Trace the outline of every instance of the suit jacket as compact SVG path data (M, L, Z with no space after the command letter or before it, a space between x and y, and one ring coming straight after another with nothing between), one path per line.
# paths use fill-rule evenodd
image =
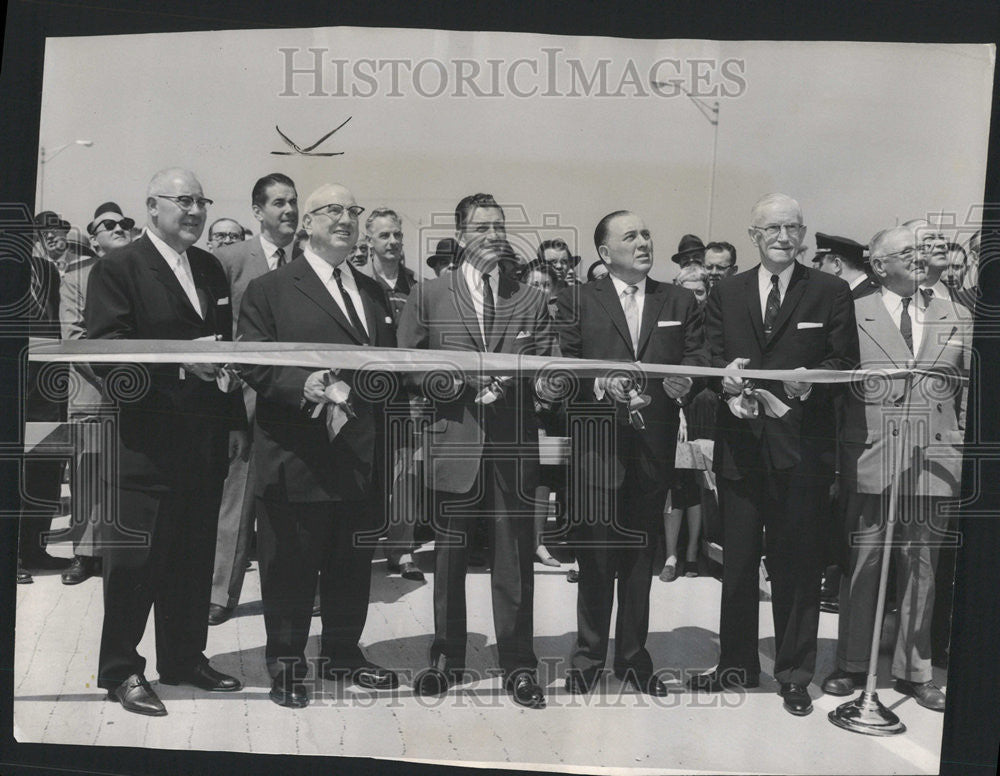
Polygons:
M898 420L903 412L909 410L911 432L903 463L907 476L901 481L905 491L916 495L953 497L958 494L961 480L964 415L962 382L954 378L969 374L971 325L956 315L952 303L937 298L931 299L925 312L923 338L914 358L879 295L867 296L855 302L862 368L883 368L904 367L912 358L917 368L939 371L940 375L915 375L908 401L903 401L905 379L869 381L858 384L846 397L843 435L844 475L857 482L858 493L880 494L888 487L894 468L894 453L898 438L887 430L889 420Z
M257 393L254 439L257 495L268 500L291 502L358 501L381 492L383 411L364 387L375 383L357 374L343 373L340 377L352 386L350 401L357 417L349 420L332 442L328 438L324 409L316 419L311 416L316 405L303 402L303 387L313 368L256 365L242 367L243 378ZM243 295L238 327L239 340L249 342L299 342L364 346L363 342L307 260L303 257L251 281ZM396 347L390 311L380 287L351 268L363 303L365 318L374 347Z
M80 340L88 337L84 317L84 309L90 272L99 258L86 256L70 263L62 278L59 303L59 316L62 340ZM91 414L104 403L101 389L100 380L89 365L85 363L70 364L70 371L77 376L71 383L68 411L70 415L81 416Z
M227 469L227 431L245 426L238 393L224 394L214 381L206 382L193 375L182 375L178 364L147 364L125 367L134 377L133 385L112 379L108 391L112 399L119 393L120 487L161 492L180 487L199 488L206 478L224 477ZM171 268L146 234L134 242L111 252L93 266L86 291L85 324L89 339L141 339L192 340L208 336L230 341L233 326L228 284L219 261L210 253L191 246L186 251L204 317L197 314ZM109 368L96 368L97 372L110 380ZM139 394L137 399L122 397L127 393Z
M864 280L851 290L852 298L855 300L876 293L880 291L880 285L874 281L869 275Z
M654 364L679 364L708 367L709 359L702 326L702 313L692 292L674 285L647 279L638 348L634 353L626 319L611 277L599 281L567 288L559 294L557 326L562 354L567 357L644 362ZM672 481L680 407L663 390L660 379L655 379L642 390L651 397L651 403L642 413L646 428L639 432L623 422L617 425L616 446L611 461L607 461L605 450L593 445L586 446L574 460L584 481L599 481L598 473L606 472L609 463L612 467L611 487L620 487L627 467L637 467L647 481L666 488ZM592 380L583 380L573 403L583 406L596 402ZM696 394L703 381L691 390Z
M429 487L449 493L466 493L472 488L478 474L484 446L488 444L503 446L510 454L503 465L511 478L520 477L522 492L529 492L538 476L538 431L530 379L521 378L512 382L501 398L490 405L477 405L474 400L478 390L467 384L458 396L452 399L438 394L429 384L424 392L434 405L436 419L424 432L425 460L431 463ZM422 282L413 289L403 310L398 329L400 347L413 348L541 355L555 355L556 341L544 294L539 290L522 284L499 273L494 330L489 342L484 344L472 298L464 274L458 270L443 277ZM512 478L510 489L518 487Z
M43 255L33 253L30 258L30 287L25 317L29 337L60 340L59 310L61 285L58 267ZM27 379L24 395L24 421L58 422L66 420L66 404L67 364L50 364L28 361L27 366Z
M705 329L713 367L724 367L737 358L750 358L750 369L782 369L809 368L852 369L858 361L858 337L849 285L840 279L796 263L770 339L765 338L758 285L758 266L718 282L706 304ZM737 419L726 406L719 408L713 470L730 480L766 471L791 469L804 459L832 469L836 436L831 386L815 385L806 400L788 398L779 381L761 381L757 386L768 389L792 409L781 418L762 416L752 419Z
M395 324L397 325L408 296L417 283L416 277L413 271L404 266L400 266L395 286L391 287L374 269L374 259L358 271L377 282L387 296Z
M220 247L215 254L222 265L230 285L234 336L236 332L242 297L250 281L270 271L259 235L251 239ZM288 256L286 264L303 255L296 240L287 249L292 248L292 255Z

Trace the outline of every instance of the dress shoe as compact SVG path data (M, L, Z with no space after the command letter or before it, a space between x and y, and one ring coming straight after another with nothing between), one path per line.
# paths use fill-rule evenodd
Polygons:
M930 681L919 683L896 679L894 687L901 694L914 697L919 705L934 711L944 712L946 701L945 693Z
M627 669L623 671L615 669L615 676L626 684L639 692L656 697L664 697L668 695L669 691L666 685L654 674L640 674L633 669Z
M24 569L22 565L18 561L16 576L16 584L32 584L34 580L31 574Z
M210 604L208 615L208 625L213 626L219 625L230 619L233 613L233 609L215 604Z
M65 558L58 558L44 552L40 552L37 554L28 556L22 558L22 564L25 569L34 570L64 570L70 566L72 560Z
M544 547L540 546L536 551L535 562L550 567L556 568L561 567L561 563L550 554Z
M289 708L305 708L309 703L309 698L307 690L304 684L295 678L292 670L284 668L275 675L268 697L277 705Z
M675 564L666 564L658 577L662 582L671 582L675 580L677 576L677 569Z
M152 716L163 716L167 714L166 708L152 689L142 674L133 674L116 687L108 691L107 699L118 702L126 711Z
M397 688L399 684L397 673L370 663L352 667L334 667L328 666L323 669L323 677L328 680L335 681L342 680L348 676L359 686L374 690L388 690Z
M206 660L193 668L180 674L160 674L159 683L169 685L189 684L206 691L217 692L233 692L241 690L243 686L239 679L214 670Z
M413 687L413 691L415 695L420 696L430 697L442 695L448 691L449 685L449 675L444 671L432 666L417 674L414 678Z
M759 686L759 674L750 672L744 669L729 668L725 669L716 669L708 673L692 676L687 681L688 688L694 691L705 692L717 692L728 689L745 688L755 688Z
M795 683L782 683L780 689L780 693L784 701L783 706L786 711L795 716L805 716L812 712L813 709L811 699L805 686Z
M402 578L411 581L425 581L424 575L414 562L410 561L401 564L399 572Z
M684 576L688 578L695 578L701 576L698 567L698 559L694 560L687 560L685 563L684 572Z
M822 689L824 693L835 696L844 696L851 695L856 690L864 687L868 676L864 673L858 672L849 672L837 669L828 676L822 683Z
M544 693L533 672L529 671L518 671L509 675L505 681L505 688L516 704L527 708L538 709L544 708L546 704Z
M94 564L93 559L82 556L74 556L73 560L67 568L62 572L61 577L62 584L67 585L73 585L81 583L94 574Z
M566 581L569 583L578 583L579 579L579 573L577 569L568 569L566 576Z
M565 688L566 692L573 694L589 694L596 683L596 676L588 677L583 671L572 669L566 673Z

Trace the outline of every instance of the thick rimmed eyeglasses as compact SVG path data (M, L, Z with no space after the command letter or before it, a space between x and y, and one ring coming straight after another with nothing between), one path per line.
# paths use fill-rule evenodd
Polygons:
M783 228L789 237L793 237L798 235L804 227L804 224L791 223L789 224L769 224L762 227L753 226L753 228L758 231L763 233L766 237L771 238L777 237Z
M331 203L309 211L310 214L321 214L326 215L332 218L339 218L345 210L353 220L357 220L364 211L364 207L356 205L347 207L337 203Z
M873 257L874 258L884 259L892 257L899 257L904 264L909 265L913 263L918 254L918 250L913 247L908 247L902 250Z
M206 209L213 204L213 200L202 197L194 197L187 195L172 196L170 195L155 195L156 197L170 200L176 203L182 210L189 211L196 204L201 209Z
M121 226L123 231L128 232L134 227L135 223L133 219L125 217L119 220L109 219L104 219L97 224L94 230L95 234L102 231L112 231Z

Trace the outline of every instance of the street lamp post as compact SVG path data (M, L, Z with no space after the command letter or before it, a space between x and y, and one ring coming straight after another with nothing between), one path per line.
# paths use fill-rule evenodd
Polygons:
M40 212L44 210L43 202L44 190L44 175L45 165L58 154L70 147L76 145L87 147L93 146L93 141L78 139L59 146L53 150L48 152L44 146L40 146L39 163L39 176L37 204L37 211Z

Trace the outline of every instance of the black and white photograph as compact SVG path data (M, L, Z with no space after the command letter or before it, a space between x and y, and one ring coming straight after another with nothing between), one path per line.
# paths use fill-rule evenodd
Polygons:
M113 752L143 750L143 773L203 773L208 766L277 774L322 763L325 772L449 773L457 768L593 774L992 774L997 761L962 760L961 735L997 742L996 715L970 699L996 678L996 640L980 629L996 609L995 569L969 541L987 532L997 509L992 391L997 215L988 198L996 49L990 35L906 42L888 28L883 38L777 40L782 34L671 36L661 21L637 35L516 26L340 21L330 8L310 24L179 14L170 18L46 35L29 126L4 126L27 177L0 200L4 376L4 556L8 556L10 720L0 770L29 773L25 751L63 752L59 772L140 773ZM23 67L8 34L4 82ZM36 12L19 3L19 25Z

